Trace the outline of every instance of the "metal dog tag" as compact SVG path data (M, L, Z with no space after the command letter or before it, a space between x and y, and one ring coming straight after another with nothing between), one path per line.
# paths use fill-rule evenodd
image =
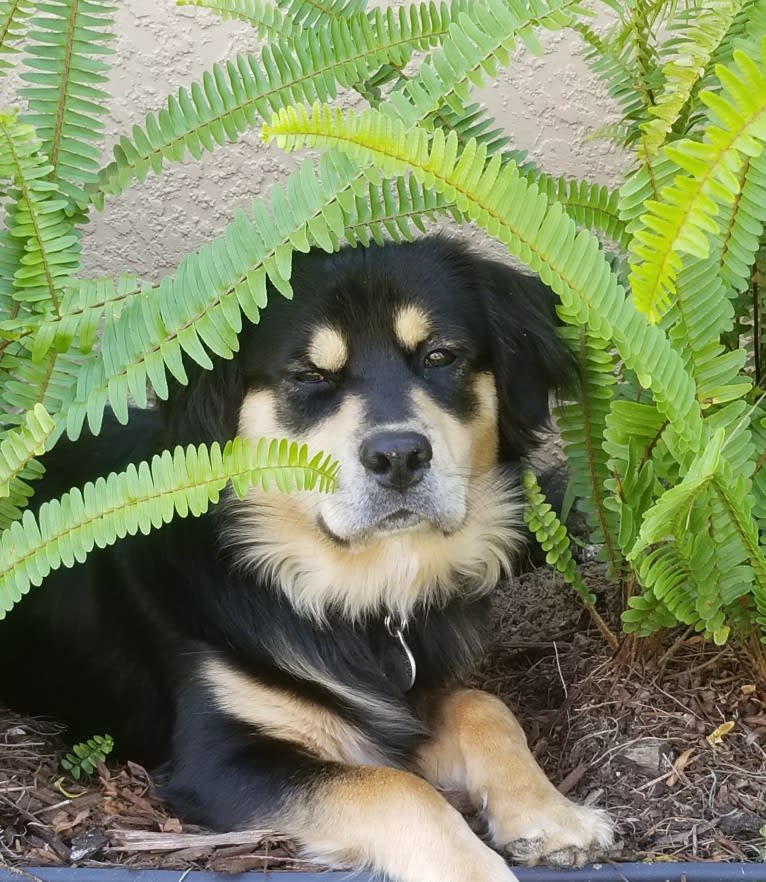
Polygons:
M416 681L417 673L417 668L414 656L404 636L407 625L405 621L394 622L393 618L390 614L385 616L384 623L385 627L389 635L397 640L404 654L409 670L409 678L405 680L404 692L409 691L413 688Z

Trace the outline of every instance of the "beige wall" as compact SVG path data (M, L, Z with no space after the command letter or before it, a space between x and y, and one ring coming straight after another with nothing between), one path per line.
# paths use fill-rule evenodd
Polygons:
M109 201L89 230L84 251L88 273L134 272L149 280L173 268L184 253L220 231L236 205L247 204L252 196L265 193L270 183L294 166L295 160L261 144L256 133L250 133L237 144L221 148L197 162L191 159ZM587 134L605 123L612 113L611 103L574 51L578 44L573 37L558 33L547 37L548 54L537 59L522 50L514 64L484 95L501 124L514 135L516 145L525 148L550 172L609 182L625 160L603 142L586 143ZM110 110L107 145L141 119L147 111L161 107L167 93L198 77L205 68L240 51L257 48L253 33L245 24L221 21L204 9L176 6L173 0L118 0L116 55L112 80L113 99ZM465 232L480 241L480 234Z

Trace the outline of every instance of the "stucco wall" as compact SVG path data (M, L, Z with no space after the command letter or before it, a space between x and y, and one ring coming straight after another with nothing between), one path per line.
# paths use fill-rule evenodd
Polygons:
M238 143L170 168L166 173L107 201L106 207L91 226L85 243L85 264L89 274L132 272L150 280L172 269L184 253L219 232L237 204L245 204L294 167L296 160L260 143L256 133L249 133ZM609 100L574 50L579 46L574 36L559 33L546 36L547 54L539 59L522 50L511 68L483 96L502 125L549 171L603 181L612 180L625 159L602 142L586 143L587 134L604 123L614 113ZM110 114L105 159L111 155L111 144L150 110L162 107L166 94L195 79L214 62L257 46L252 30L242 23L223 22L205 9L175 6L174 0L119 0ZM478 242L482 234L465 231Z

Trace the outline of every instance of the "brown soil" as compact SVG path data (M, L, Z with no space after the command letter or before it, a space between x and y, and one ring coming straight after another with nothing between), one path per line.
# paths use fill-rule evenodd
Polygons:
M652 661L615 662L576 598L548 569L538 569L519 577L496 593L497 639L477 679L483 687L505 698L524 722L537 758L560 789L575 799L605 806L618 821L625 860L764 861L766 852L766 687L755 682L747 662L731 648L708 647L697 638L674 635L652 645ZM0 711L0 865L118 865L182 869L197 867L226 872L307 867L281 838L262 832L213 837L182 823L154 796L149 775L138 765L101 767L99 776L82 786L62 777L58 762L65 744L55 726ZM605 614L615 589L606 582L601 567L587 564L583 571Z

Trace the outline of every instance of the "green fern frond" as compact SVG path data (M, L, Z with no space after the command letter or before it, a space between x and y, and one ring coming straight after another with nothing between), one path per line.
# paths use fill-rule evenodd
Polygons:
M658 152L705 72L706 66L728 31L743 5L743 0L707 0L704 6L699 9L680 35L676 35L672 43L673 57L662 66L663 85L653 104L647 109L652 119L642 125L643 133L642 149L650 158Z
M119 420L127 421L129 397L142 406L146 400L147 379L161 399L168 397L167 370L181 383L187 382L182 353L206 368L212 367L208 351L228 359L237 349L243 313L255 323L266 303L268 282L288 298L292 294L289 282L293 249L307 251L313 243L330 252L337 249L348 213L353 207L354 188L362 182L355 167L342 155L329 153L322 156L318 175L308 160L288 178L286 188L272 187L269 202L256 198L248 215L239 209L221 236L183 259L175 275L165 277L157 287L147 285L127 299L117 319L105 323L100 354L86 362L62 412L70 438L77 437L86 417L93 432L98 433L105 405L110 404Z
M29 85L20 92L28 103L29 109L22 119L33 125L42 141L44 153L48 156L61 190L77 203L86 204L84 188L96 181L108 94L101 86L108 78L108 65L102 59L113 52L109 44L113 38L111 28L115 4L109 0L46 0L42 11L32 19L25 49L27 70L21 76Z
M642 585L651 590L678 620L691 625L721 644L728 638L734 603L752 591L762 615L766 598L766 564L758 547L757 531L752 517L749 473L752 468L753 447L749 438L745 402L738 401L716 413L708 423L709 442L703 452L694 459L683 479L664 492L644 515L639 536L628 556L636 565ZM642 623L640 614L635 611L628 620L635 626ZM735 469L742 469L742 473L735 475Z
M675 280L682 265L682 255L687 253L704 260L709 254L708 236L720 233L716 218L720 204L732 204L739 192L738 174L745 157L761 155L766 135L766 39L761 47L761 64L735 50L733 68L719 68L717 72L722 84L721 93L709 92L701 96L719 122L708 126L703 144L685 139L665 148L666 154L687 174L678 174L672 185L661 190L661 200L647 204L649 211L643 217L643 228L636 231L632 247L631 283L634 300L639 309L655 321L667 307L675 290Z
M741 572L748 576L752 573L752 593L757 609L756 617L762 628L766 629L766 559L760 546L757 525L752 516L751 497L748 491L748 479L743 476L734 476L730 467L715 477L712 488L716 495L726 527L741 545L743 557L748 567ZM738 581L732 581L731 596L737 597ZM766 643L766 634L763 639Z
M145 534L166 524L175 516L200 515L218 501L228 483L241 498L253 485L267 491L272 484L281 491L318 489L321 493L335 489L338 465L320 453L310 456L306 446L279 440L262 439L255 445L237 438L222 449L217 443L166 451L145 462L68 492L59 499L44 503L35 516L27 510L21 519L0 535L0 619L4 616L33 585L39 585L52 570L82 562L93 549L106 547L125 535Z
M103 763L108 755L112 752L114 745L113 739L109 734L102 736L96 735L86 741L75 744L71 752L61 759L61 767L71 775L78 782L83 775L90 775L94 773L99 763Z
M697 497L709 487L713 480L720 461L725 435L724 430L718 430L708 440L706 447L694 459L686 474L680 482L663 493L651 508L645 513L638 539L627 555L630 560L635 560L641 552L649 546L663 541L670 535L680 535L685 533L685 525L692 506Z
M623 628L628 633L635 633L640 637L644 637L664 628L672 628L680 622L689 625L697 620L695 605L696 596L694 578L687 559L676 544L663 544L647 553L639 555L636 562L643 593L628 598L628 607L622 614Z
M760 535L766 535L766 414L760 406L754 410L750 424L750 428L756 453L753 459L752 487L753 501L753 514L756 519Z
M546 562L556 568L568 584L573 588L612 649L617 649L618 641L594 606L596 598L583 582L571 552L571 543L566 528L560 521L546 500L534 474L530 469L523 473L521 482L526 498L526 505L524 513L525 522L546 554Z
M293 21L275 7L265 0L176 0L177 6L192 6L205 8L215 13L224 20L238 20L246 23L253 27L259 38L284 39L291 35L293 28Z
M611 191L603 184L591 183L587 181L552 177L532 171L526 176L530 183L535 182L550 202L559 202L579 227L603 233L610 241L626 249L630 241L625 224L620 215L620 191L616 190Z
M745 361L745 350L726 351L720 340L722 335L732 328L734 311L723 284L718 277L719 263L713 259L701 260L691 259L678 277L676 299L667 317L666 323L671 325L668 334L669 341L685 359L697 385L697 397L703 408L739 399L751 389L751 381L740 373Z
M52 434L56 423L39 403L35 408L22 416L20 424L9 428L0 442L0 532L21 517L22 511L27 505L34 493L33 484L45 473L42 465L34 458L44 452L45 444Z
M11 179L9 194L15 203L9 211L10 228L7 235L24 242L24 253L16 252L19 264L14 272L12 296L39 312L58 311L61 288L79 265L79 245L78 236L64 210L66 204L56 184L49 179L54 170L41 150L41 143L33 127L16 119L14 115L0 114L0 177Z
M73 350L62 354L51 350L40 361L33 361L24 347L18 347L14 344L2 351L0 361L0 386L3 390L3 403L6 412L0 411L0 428L10 428L19 424L22 414L33 410L38 403L59 422L64 418L71 387L75 386L83 369L82 357ZM54 439L61 433L57 427L53 434Z
M383 112L409 126L420 123L435 109L445 104L459 113L471 101L471 88L483 86L486 78L494 76L498 67L506 67L518 40L531 40L535 28L559 29L569 26L581 8L578 0L499 0L486 0L482 3L468 4L450 30L448 35L414 77L407 80L401 90L390 93L388 104L381 106Z
M37 460L33 459L16 476L9 485L8 495L0 497L0 533L22 517L23 510L27 507L35 492L33 484L44 475L44 468Z
M107 277L92 279L73 279L63 291L58 314L42 321L30 335L31 341L30 347L33 360L38 360L46 354L52 346L59 352L69 351L75 344L80 353L88 354L96 344L99 330L103 322L110 324L118 319L124 306L132 297L141 293L142 285L133 276L124 276L116 281Z
M571 542L565 526L561 523L545 497L534 474L530 469L523 472L521 484L526 498L526 506L524 514L525 522L546 553L546 562L555 567L578 595L585 605L592 606L596 601L595 595L589 590L582 580L571 552Z
M526 152L508 150L510 139L497 124L484 105L472 103L458 110L450 106L443 106L421 123L425 129L433 125L441 128L446 132L455 131L461 146L472 140L486 145L487 151L490 155L503 151L508 151L508 156L521 165L526 157Z
M642 228L642 217L645 212L645 207L652 200L658 200L662 191L671 185L680 169L661 152L654 160L640 166L625 177L619 192L619 213L629 236L633 235Z
M560 295L562 316L572 324L586 322L594 335L612 339L628 366L638 371L644 388L651 387L662 411L676 424L685 444L695 451L700 443L701 421L692 381L662 333L634 311L601 251L598 240L585 231L578 233L574 222L556 202L550 206L545 196L525 182L512 162L503 166L497 154L487 163L485 149L471 141L459 156L456 137L436 130L431 140L425 129L411 128L377 111L348 115L317 105L310 111L302 106L284 109L264 131L264 138L276 140L282 148L290 150L305 146L336 146L364 164L373 160L386 176L410 172L425 185L441 191L465 215L501 241Z
M640 134L639 124L647 118L647 110L653 102L653 84L647 83L647 73L637 66L632 45L625 46L625 39L618 39L619 26L612 28L603 38L582 21L573 23L573 29L579 33L587 47L584 56L586 62L603 83L608 94L616 102L622 113L623 122L615 139L618 144L628 147L636 141Z
M426 221L436 222L438 216L449 216L459 224L461 218L454 204L432 189L424 186L413 177L399 176L392 180L386 179L377 184L369 183L364 191L354 192L354 203L346 218L344 233L346 240L352 244L359 243L366 246L373 240L380 245L387 241L412 241L415 237L414 228L422 233L427 232Z
M579 328L565 327L562 334L578 360L580 385L576 402L565 403L556 408L556 421L560 431L570 468L570 491L578 501L578 507L585 513L591 532L593 542L604 545L606 558L610 563L612 572L618 579L621 574L621 554L617 542L617 526L615 514L605 506L605 486L610 473L602 443L606 419L615 390L616 382L614 359L605 340L592 336L585 327Z
M276 0L276 5L283 10L285 16L303 28L313 27L324 22L351 17L365 11L367 4L366 0Z
M647 446L653 441L643 442L636 438L630 438L617 447L612 439L608 445L611 449L609 464L613 474L605 482L605 488L613 493L604 500L604 506L615 514L618 520L617 542L623 555L635 544L645 512L651 507L656 487L655 462L646 455ZM630 568L623 562L623 580L629 574L624 572ZM613 426L618 421L611 413Z
M10 430L0 442L0 496L8 496L10 492L10 484L29 464L35 456L40 456L45 451L45 444L52 434L56 423L41 404L37 404L34 409L26 413L21 424L17 428Z
M3 57L18 51L14 44L25 37L27 23L26 19L34 12L34 5L33 0L0 0L0 76L13 65Z
M390 62L402 67L415 51L424 50L447 33L456 11L426 3L404 10L375 10L373 15L334 20L313 33L311 40L281 41L266 46L259 61L254 54L240 54L224 65L216 65L189 88L180 88L177 95L168 97L166 109L148 115L143 127L134 126L131 139L123 135L114 149L114 161L99 172L98 192L93 193L94 203L100 206L104 194L120 194L135 180L143 181L149 173L160 174L165 161L180 162L188 152L195 158L233 140L289 102L327 101L336 97L339 89L350 89L370 77L378 68Z
M728 66L732 64L734 50L739 49L749 54L757 50L760 39L766 32L766 8L762 8L761 0L745 0L740 6L738 13L734 16L728 30L711 54L702 77L695 84L679 121L683 125L676 125L674 129L675 134L698 138L707 123L704 105L699 101L700 92L720 89L720 83L715 72L719 65Z
M761 244L766 223L766 151L755 157L747 157L742 168L742 182L738 197L730 208L721 242L716 251L720 266L720 277L732 293L741 294L749 289L752 277L752 270Z

